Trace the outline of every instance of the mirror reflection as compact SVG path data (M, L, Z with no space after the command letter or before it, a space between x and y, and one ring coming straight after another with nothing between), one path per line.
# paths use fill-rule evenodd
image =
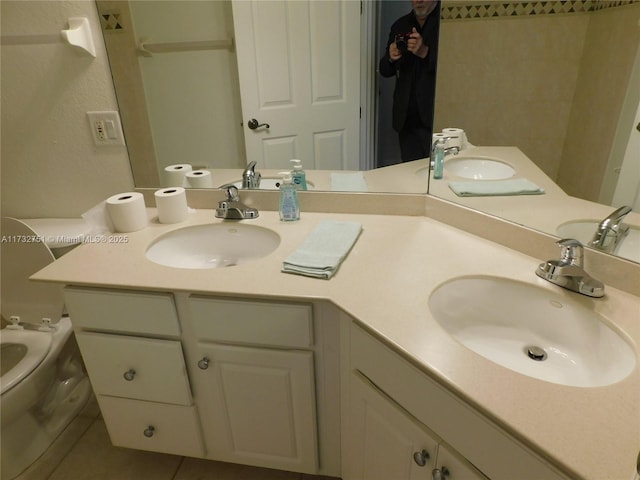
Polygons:
M449 180L469 181L453 171L453 162L471 154L447 155L442 181L431 181L430 193L551 234L565 235L583 220L591 228L621 205L637 206L640 167L636 129L640 84L638 12L640 2L632 0L503 2L468 0L442 1L434 131L450 127L463 128L487 175L487 160L516 167L515 179L526 178L546 192L539 196L459 197L448 186ZM195 168L213 166L213 160L222 162L213 169L215 187L221 175L240 183L247 156L246 134L268 135L263 124L269 124L270 151L293 155L290 141L273 133L279 124L263 113L246 115L242 110L239 54L244 43L254 44L273 19L263 10L253 27L239 26L234 16L234 6L251 2L211 1L98 1L112 70L137 187L158 187L163 166L190 163ZM357 66L361 115L357 135L358 166L342 164L344 177L332 178L328 169L317 179L306 176L311 190L363 191L361 174L367 174L365 188L372 192L425 192L429 178L426 160L393 165L399 158L397 135L390 126L394 80L382 78L376 71L392 22L411 8L410 1L367 2L340 41L352 38L340 65ZM331 153L327 158L342 160L348 137L332 131L315 141ZM269 112L282 104L291 85L269 82L277 91L255 90L255 95L268 100ZM266 37L262 43L261 62L254 63L251 72L283 64L270 62L266 52L273 52L286 40ZM335 76L320 90L306 94L336 102ZM264 170L265 185L276 186L280 167ZM163 52L186 40L199 48L185 52ZM640 222L632 211L625 219L634 234ZM212 101L193 94L200 87L214 93ZM217 58L218 63L188 62L204 55ZM317 65L332 65L335 55L316 58ZM307 2L258 2L280 7ZM388 6L402 5L402 12L388 13ZM143 8L134 22L128 11ZM195 139L192 135L203 125L206 133ZM317 5L333 4L314 0L307 8ZM307 123L309 116L301 115L297 123ZM330 15L315 9L309 15ZM315 168L303 159L304 170ZM161 98L164 108L151 105ZM256 14L245 10L244 20ZM149 119L152 115L159 120L153 126ZM156 82L147 92L146 82ZM247 126L255 118L256 129Z
M435 122L436 131L453 126L463 128L470 146L457 156L447 155L444 160L443 179L430 181L429 193L557 236L573 236L585 243L592 242L599 224L619 207L630 206L639 211L640 161L640 133L637 129L640 98L640 28L640 1L607 2L483 2L443 2L440 36ZM637 212L623 215L620 235L626 238L621 242L636 253L611 251L640 262L640 244L633 241L639 222ZM618 221L610 218L608 225L619 225ZM632 227L624 233L624 224Z
M97 0L136 185L150 187L173 184L170 178L186 171L200 170L196 179L191 172L184 186L203 187L242 182L241 174L251 161L264 180L261 189L278 184L278 172L291 169L290 159L300 159L309 177L309 184L314 190L426 192L428 175L397 169L369 172L376 164L376 143L397 144L397 133L376 125L376 98L379 22L386 19L379 2L359 2L347 1L231 1ZM436 42L439 16L434 12L428 25ZM405 14L412 10L412 1L393 2ZM389 166L399 163L398 153L384 163ZM431 62L432 85L435 80L435 62ZM431 104L427 124L432 125L433 108ZM438 4L431 1L418 0L416 4ZM391 117L390 111L379 114Z

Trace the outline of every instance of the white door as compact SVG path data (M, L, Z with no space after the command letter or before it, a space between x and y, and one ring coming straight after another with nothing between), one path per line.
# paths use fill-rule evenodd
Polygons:
M359 169L360 65L360 2L349 0L302 1L272 0L233 0L233 13L246 147L248 161L256 161L259 167L290 170L289 159L300 158L305 169ZM254 128L249 124L253 118L262 126Z

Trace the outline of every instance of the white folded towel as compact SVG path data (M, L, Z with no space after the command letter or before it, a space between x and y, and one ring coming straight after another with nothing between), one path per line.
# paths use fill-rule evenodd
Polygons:
M327 279L334 275L339 266L351 249L360 234L362 226L359 222L321 221L295 252L288 256L283 263L283 272L291 273L314 277Z
M349 192L368 192L368 187L362 172L356 172L354 173L331 173L331 187L332 191Z
M464 197L475 196L500 196L545 194L544 189L524 178L508 179L510 180L488 181L458 182L450 182L449 187L456 195Z

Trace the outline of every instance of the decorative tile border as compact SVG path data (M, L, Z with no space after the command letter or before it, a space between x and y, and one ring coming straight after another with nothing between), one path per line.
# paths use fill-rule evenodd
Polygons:
M122 31L124 28L122 21L121 13L117 10L109 12L101 12L100 17L101 25L104 32Z
M504 17L541 15L564 14L591 12L636 3L640 0L561 0L517 1L510 0L502 1L492 1L478 2L458 0L442 0L441 20L457 20Z

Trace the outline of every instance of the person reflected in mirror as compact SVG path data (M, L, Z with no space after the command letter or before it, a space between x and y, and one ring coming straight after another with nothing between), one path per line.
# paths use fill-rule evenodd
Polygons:
M394 130L398 132L402 163L430 156L433 122L440 13L440 0L411 0L412 11L395 21L391 27L385 53L379 63L379 71L382 76L387 78L395 76L396 81L393 95L392 124Z

